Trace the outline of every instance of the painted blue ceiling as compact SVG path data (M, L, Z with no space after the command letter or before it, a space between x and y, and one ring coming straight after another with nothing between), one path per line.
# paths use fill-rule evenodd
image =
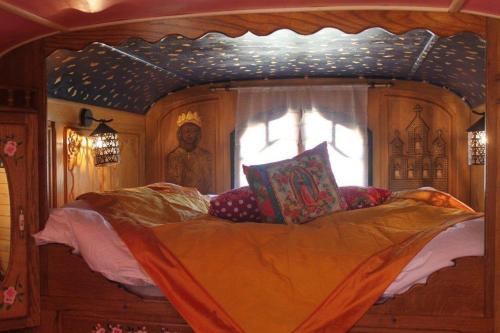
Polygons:
M427 30L414 30L402 35L395 35L379 28L372 28L355 35L347 34L332 28L326 28L312 35L304 36L289 30L279 30L267 36L256 36L249 33L235 39L218 33L210 33L196 40L191 40L178 35L170 36L154 44L138 39L131 39L119 47L113 47L100 43L94 43L80 51L58 50L47 59L49 96L57 98L144 114L155 101L167 94L190 86L239 80L315 77L354 77L395 79L423 81L450 89L462 97L473 107L484 103L485 93L485 41L476 35L465 33L447 38L440 38Z

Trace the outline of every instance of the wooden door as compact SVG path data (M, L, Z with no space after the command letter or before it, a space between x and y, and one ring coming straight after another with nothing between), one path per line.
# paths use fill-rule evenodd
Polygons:
M37 118L35 114L20 112L0 112L0 221L3 225L0 229L0 248L4 250L0 257L4 260L1 264L2 272L0 279L0 331L35 326L39 321L38 255L31 234L37 231L38 220L37 158L35 146L37 135Z

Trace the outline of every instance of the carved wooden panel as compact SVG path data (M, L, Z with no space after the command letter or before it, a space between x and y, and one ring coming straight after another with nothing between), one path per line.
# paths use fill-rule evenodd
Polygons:
M426 186L431 186L450 193L469 204L470 190L470 172L467 162L467 129L471 112L468 106L455 95L448 91L426 84L396 82L395 87L373 89L369 90L368 120L369 126L373 133L374 185L395 190L411 189Z
M416 188L424 186L430 186L443 191L448 192L448 163L447 140L443 137L445 132L440 128L430 128L427 124L423 117L428 115L422 115L424 110L420 104L415 104L414 109L415 115L411 121L404 130L403 136L399 128L394 130L394 136L389 143L390 147L389 176L390 183L388 187L392 190L399 190ZM449 131L447 131L449 138Z
M201 181L180 178L179 185L195 187L199 189L202 193L215 193L215 175L216 141L215 133L217 126L217 117L214 117L217 113L219 106L219 102L217 98L211 97L189 101L171 109L163 115L160 121L160 130L158 133L164 154L162 160L163 164L162 171L162 179L168 181L176 182L168 178L169 169L173 168L173 164L175 161L171 158L175 152L180 152L179 148L179 142L177 133L179 128L177 121L180 116L189 112L198 114L201 119L201 137L196 149L192 152L188 152L184 153L188 158L178 161L181 164L186 163L190 163L192 167L197 168L196 173L200 174L204 174L209 178ZM198 158L195 151L200 150L205 153ZM189 168L190 166L184 164L183 168ZM202 156L205 156L201 161Z
M198 146L209 153L211 157L211 165L207 167L210 172L210 185L206 193L220 193L230 188L231 171L230 164L230 134L234 127L234 114L235 92L228 92L224 91L212 92L206 86L186 90L170 95L156 103L146 115L146 150L147 168L146 175L148 183L166 180L166 171L168 170L167 155L173 151L178 146L177 131L177 120L180 114L190 111L197 113L201 119L202 133Z

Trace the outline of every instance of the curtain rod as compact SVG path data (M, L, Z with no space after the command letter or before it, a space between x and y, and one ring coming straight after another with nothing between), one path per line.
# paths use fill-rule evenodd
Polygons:
M221 84L214 84L214 86L209 88L210 92L221 91L225 91L236 90L239 88L264 87L273 86L269 84L253 84L241 82L233 82L225 85ZM381 82L367 81L365 82L348 82L347 84L352 85L365 85L371 88L388 88L394 86L394 83L390 82ZM317 81L313 85L346 85L347 82L327 83L321 83ZM304 85L304 83L300 83L298 82L291 82L285 83L279 86L297 86ZM265 82L271 82L276 83L280 80L265 80ZM309 81L313 83L313 80ZM321 80L323 79L316 79Z

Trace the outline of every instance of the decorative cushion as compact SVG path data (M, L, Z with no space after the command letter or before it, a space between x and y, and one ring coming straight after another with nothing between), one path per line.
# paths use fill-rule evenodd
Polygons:
M440 207L453 208L459 209L464 211L475 212L475 210L459 200L450 194L436 189L431 187L421 187L421 188L410 190L406 190L394 192L391 196L391 200L406 199L411 199L424 202L428 204Z
M312 149L305 151L294 158L274 163L250 166L243 166L248 182L256 198L264 221L275 223L303 223L325 214L345 209L346 205L338 188L330 165L326 141Z
M258 222L262 220L255 196L253 194L252 190L247 186L225 192L211 199L209 210L209 214L221 218L231 220L235 222L249 221Z
M381 204L391 195L391 191L384 189L373 187L349 186L339 188L341 193L347 204L349 210L371 207L376 206Z

